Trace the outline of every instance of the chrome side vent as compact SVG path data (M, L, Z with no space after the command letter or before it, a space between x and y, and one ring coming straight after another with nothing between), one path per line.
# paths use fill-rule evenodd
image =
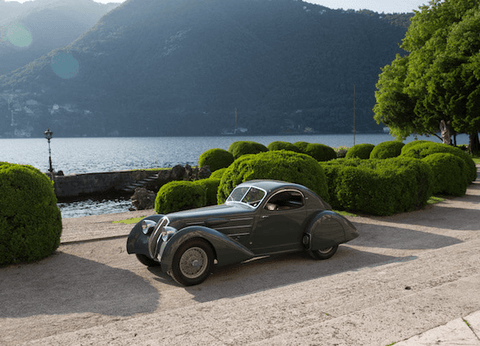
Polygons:
M164 217L163 217L157 225L148 240L148 248L150 256L153 260L155 258L157 253L156 248L157 248L157 244L161 236L164 229L168 224L168 218Z

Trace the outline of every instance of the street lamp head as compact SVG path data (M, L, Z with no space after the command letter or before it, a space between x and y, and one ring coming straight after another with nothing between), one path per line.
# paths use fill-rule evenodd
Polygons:
M52 138L53 132L48 129L44 132L44 133L47 140L50 140Z

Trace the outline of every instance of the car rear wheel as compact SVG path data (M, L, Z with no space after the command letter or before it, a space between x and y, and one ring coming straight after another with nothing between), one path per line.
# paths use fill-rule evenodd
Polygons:
M333 256L336 252L338 248L338 245L337 245L323 249L318 250L314 250L310 251L310 254L313 258L321 260L327 259Z
M160 263L150 258L145 255L141 254L136 254L137 259L143 264L149 267L159 266L160 264Z
M186 286L197 285L204 281L210 275L214 261L214 253L210 245L205 241L201 239L195 239L193 240L187 241L179 247L175 254L173 259L171 275L175 281L182 285Z

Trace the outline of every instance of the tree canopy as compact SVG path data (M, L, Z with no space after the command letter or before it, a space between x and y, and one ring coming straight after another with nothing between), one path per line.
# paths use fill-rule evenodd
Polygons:
M382 69L375 94L377 103L374 108L374 120L390 127L392 133L401 139L413 133L440 136L444 143L451 144L450 135L458 133L466 133L470 135L471 149L478 150L478 133L480 125L480 5L474 0L433 0L416 11L401 47L410 54L403 56L398 55L394 61ZM441 130L441 136L436 134Z

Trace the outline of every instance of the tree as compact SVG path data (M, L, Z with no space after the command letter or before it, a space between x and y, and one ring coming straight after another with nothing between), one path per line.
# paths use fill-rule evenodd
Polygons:
M478 151L480 147L478 136L480 125L480 15L479 4L474 0L432 0L428 5L420 6L420 11L416 11L402 45L409 54L403 57L397 55L392 64L384 67L377 83L375 114L374 118L378 123L382 122L391 128L392 133L398 137L403 138L413 133L437 136L446 144L451 144L451 134L466 133L470 135L470 150ZM436 135L441 129L441 136Z

